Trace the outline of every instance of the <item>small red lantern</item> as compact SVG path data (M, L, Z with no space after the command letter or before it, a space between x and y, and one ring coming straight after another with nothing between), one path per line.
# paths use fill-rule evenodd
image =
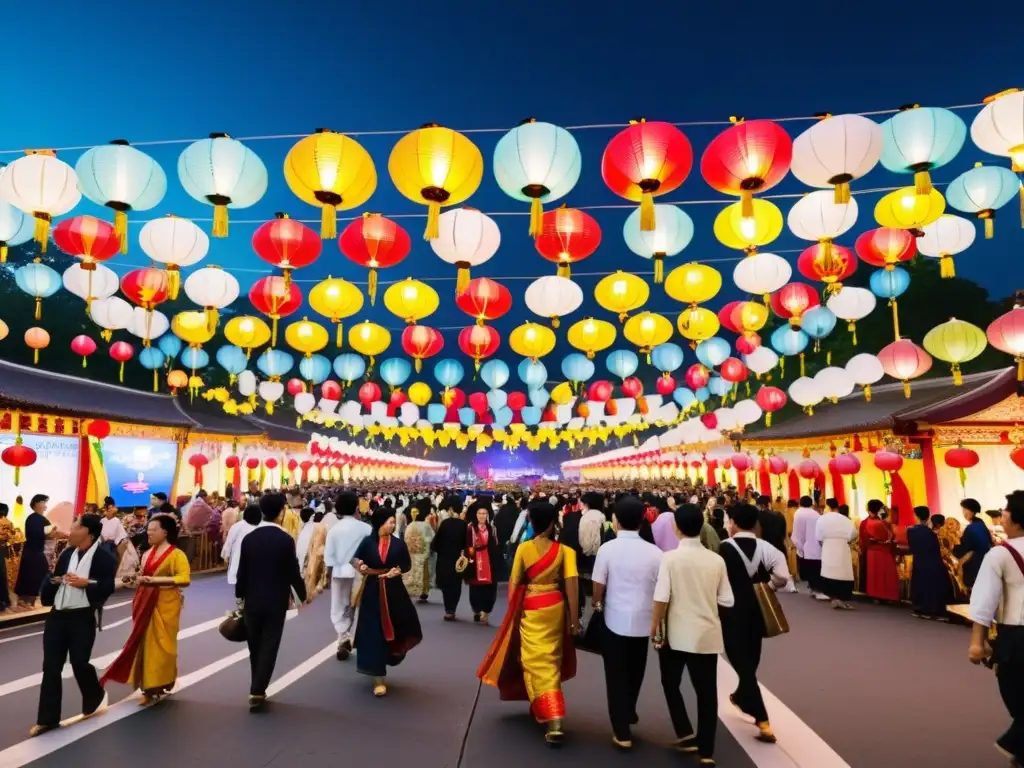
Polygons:
M277 459L273 457L270 457L265 460L264 464L267 469L272 471L277 468L279 463Z
M740 197L742 217L750 219L753 215L752 193L766 191L780 182L788 173L792 158L792 140L783 128L769 119L738 122L715 137L707 147L701 159L701 173L709 185L718 192Z
M861 469L861 462L854 453L845 452L835 457L829 462L830 468L835 470L840 475L852 477L852 487L856 490L856 480L855 475L859 473Z
M96 263L106 261L115 256L121 247L121 239L114 226L107 222L88 215L79 215L60 221L51 231L52 238L60 250L67 254L82 260L82 269L93 272L96 268Z
M524 393L516 391L508 394L507 399L507 406L514 411L521 411L527 404L527 397Z
M442 396L442 401L444 405L450 409L457 409L463 407L466 403L467 398L465 392L461 389L457 387L453 387L445 390ZM453 415L457 418L457 414Z
M201 453L195 453L189 457L188 461L189 465L193 467L194 471L194 486L201 488L203 485L203 469L209 462L208 457Z
M776 315L787 320L792 327L799 328L803 314L809 309L821 305L816 290L807 284L792 282L787 284L771 295L771 306Z
M240 467L240 460L238 456L234 455L229 455L225 460L225 467L229 469L234 469Z
M730 460L733 468L740 472L744 472L750 469L752 462L750 458L747 454L739 453L735 453L731 455Z
M797 474L801 477L808 480L813 480L819 476L822 471L818 463L811 459L803 459L797 466Z
M275 219L265 223L256 229L252 238L252 248L260 258L282 270L285 283L290 284L292 270L310 265L321 255L322 241L319 235L310 228L298 221L290 219L286 214L278 213Z
M897 472L903 467L903 457L897 453L883 449L875 452L872 457L876 468L884 472Z
M21 443L21 437L19 436L14 444L4 449L0 455L0 459L5 464L14 468L14 485L17 486L20 482L20 469L31 466L37 461L37 454L33 449Z
M721 365L719 371L721 376L724 380L734 384L745 380L748 376L748 371L745 365L737 358L731 357L725 360Z
M760 347L762 342L759 334L752 332L740 336L736 341L735 344L736 351L741 354L748 355L752 354Z
M656 384L655 386L657 393L663 396L671 396L677 387L677 383L674 377L669 374L664 374L656 380Z
M468 395L468 402L469 406L478 416L486 412L489 406L486 394L482 392L476 392Z
M770 386L762 386L759 390L755 398L757 403L765 413L765 426L771 426L771 414L775 411L779 410L785 406L788 399L786 393L782 390L778 388Z
M945 453L944 460L947 466L957 469L962 489L966 489L966 470L975 466L979 463L980 459L978 453L971 449L964 448L959 442L957 447L949 450Z
M398 411L408 400L408 396L400 390L391 391L389 398L387 416L395 416Z
M280 318L293 314L302 305L303 297L301 292L297 285L283 277L274 275L261 278L254 283L249 293L249 300L258 311L272 319L272 332L271 345L276 347L278 322Z
M478 325L500 318L510 310L512 305L512 298L508 289L496 281L485 277L481 277L470 280L464 291L455 299L456 306L475 320Z
M475 370L479 371L482 360L494 354L500 346L500 335L493 327L485 325L474 325L461 330L458 339L458 345L463 352L474 360Z
M134 303L149 312L169 298L169 280L167 274L164 270L149 267L130 271L122 277L120 287L125 296Z
M78 335L71 342L70 347L73 353L82 357L82 368L87 367L87 360L90 355L94 354L97 348L95 341L88 336L84 335Z
M363 217L352 222L343 230L338 240L339 249L349 259L359 265L370 268L368 289L371 305L375 303L378 282L377 269L394 266L406 258L411 248L411 241L407 232L394 221L379 214L365 213Z
M718 423L717 416L713 413L705 413L700 416L700 419L705 428L712 430L717 428ZM694 466L699 466L699 463L695 463Z
M132 359L134 355L134 349L131 344L123 341L118 341L111 345L109 352L111 358L120 363L119 376L119 381L123 383L124 379L124 367L126 362Z
M102 440L109 436L111 432L111 426L109 421L99 419L90 420L86 428L86 433L91 437Z
M558 265L558 275L565 277L571 276L571 264L581 261L594 253L601 242L601 230L596 220L588 214L580 210L563 207L543 213L541 234L535 239L535 247L542 257Z
M444 348L444 339L440 332L428 326L420 325L409 325L404 328L401 337L402 349L413 358L416 372L420 372L422 368L422 361L439 353Z
M783 458L779 456L770 456L768 459L768 470L770 474L780 476L788 472L788 462Z
M880 350L877 356L885 373L891 377L903 382L905 395L908 399L911 395L911 389L910 380L920 377L930 369L933 361L930 355L923 349L907 339L899 339Z
M299 467L299 463L295 458L290 458L287 463L286 467L289 472L293 472Z
M301 379L295 378L290 378L287 383L287 390L290 395L294 396L305 392L305 384Z
M710 379L710 373L706 367L698 363L690 366L687 370L684 378L687 386L694 390L707 386Z
M870 265L883 268L888 271L892 271L898 263L911 260L917 252L915 237L907 230L880 227L866 232L859 236L855 243L855 250L860 259Z
M832 294L842 289L842 282L855 272L857 265L857 259L854 253L847 248L828 242L814 244L803 251L797 261L797 268L804 277L825 283L825 294Z
M321 385L321 398L332 401L340 401L343 391L340 384L332 380L326 380Z
M360 402L369 410L373 403L379 401L382 395L380 387L376 383L371 381L367 381L360 386L357 396Z
M260 464L260 460L255 457L251 457L246 460L246 468L250 470L255 470L259 468Z
M635 398L643 394L643 386L641 381L636 377L629 377L624 379L621 385L621 391L626 397Z

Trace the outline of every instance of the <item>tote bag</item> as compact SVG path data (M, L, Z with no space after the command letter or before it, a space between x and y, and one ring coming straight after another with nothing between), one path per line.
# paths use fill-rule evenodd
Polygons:
M764 638L770 638L788 633L790 629L787 619L778 600L776 593L767 582L754 582L752 586L764 623ZM748 573L753 578L760 566L756 566L731 539L726 542L731 544L740 555L746 565ZM753 570L753 575L749 572Z

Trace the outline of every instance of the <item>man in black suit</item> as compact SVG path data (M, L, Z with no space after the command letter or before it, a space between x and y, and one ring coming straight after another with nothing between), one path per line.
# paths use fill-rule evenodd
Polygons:
M265 706L267 689L274 670L292 591L297 605L306 601L306 590L297 559L295 541L281 526L286 503L285 495L272 493L263 495L259 501L263 522L246 536L242 542L236 585L236 598L242 606L250 655L251 681L249 700L250 710L255 711Z
M116 559L100 546L102 523L97 515L88 514L80 516L72 526L66 547L42 586L41 599L43 605L52 607L45 621L43 636L43 663L37 719L37 724L30 730L30 736L35 736L58 727L61 719L62 687L62 671L69 657L75 679L83 696L83 715L87 717L96 713L104 702L105 692L90 661L102 606L114 591L114 581L117 565Z

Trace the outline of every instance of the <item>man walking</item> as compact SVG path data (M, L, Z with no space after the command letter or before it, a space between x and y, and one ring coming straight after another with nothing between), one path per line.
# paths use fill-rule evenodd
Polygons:
M330 617L338 638L337 660L346 661L351 653L356 608L352 603L352 594L358 575L351 562L359 545L372 531L371 526L358 518L358 497L353 492L342 492L336 499L335 512L339 520L329 531L326 539L324 555L328 581L331 586L331 600Z
M801 496L798 509L794 516L792 539L797 551L798 572L801 579L807 582L811 596L819 600L826 601L830 599L820 591L821 557L821 544L817 539L817 523L820 516L814 505L810 496Z

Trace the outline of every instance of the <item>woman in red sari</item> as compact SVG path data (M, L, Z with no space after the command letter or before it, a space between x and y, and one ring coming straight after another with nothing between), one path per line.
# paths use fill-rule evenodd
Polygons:
M141 573L136 577L126 577L124 582L138 587L132 607L133 628L123 650L106 671L100 681L103 686L111 680L143 690L142 707L155 703L174 688L177 674L177 638L183 601L181 589L190 584L190 570L187 556L175 546L177 539L177 522L168 515L161 514L153 517L147 528L149 548L142 560Z
M488 624L489 614L493 610L497 596L497 582L494 567L499 561L499 551L496 532L490 521L490 503L479 500L472 507L470 513L471 522L467 532L467 556L473 561L469 581L469 599L474 615L474 621L484 624Z
M866 576L864 580L865 593L873 599L898 602L900 585L895 556L894 535L890 525L879 516L884 508L883 502L874 498L868 502L867 508L869 515L861 524L859 531L859 545L863 562L866 567Z

